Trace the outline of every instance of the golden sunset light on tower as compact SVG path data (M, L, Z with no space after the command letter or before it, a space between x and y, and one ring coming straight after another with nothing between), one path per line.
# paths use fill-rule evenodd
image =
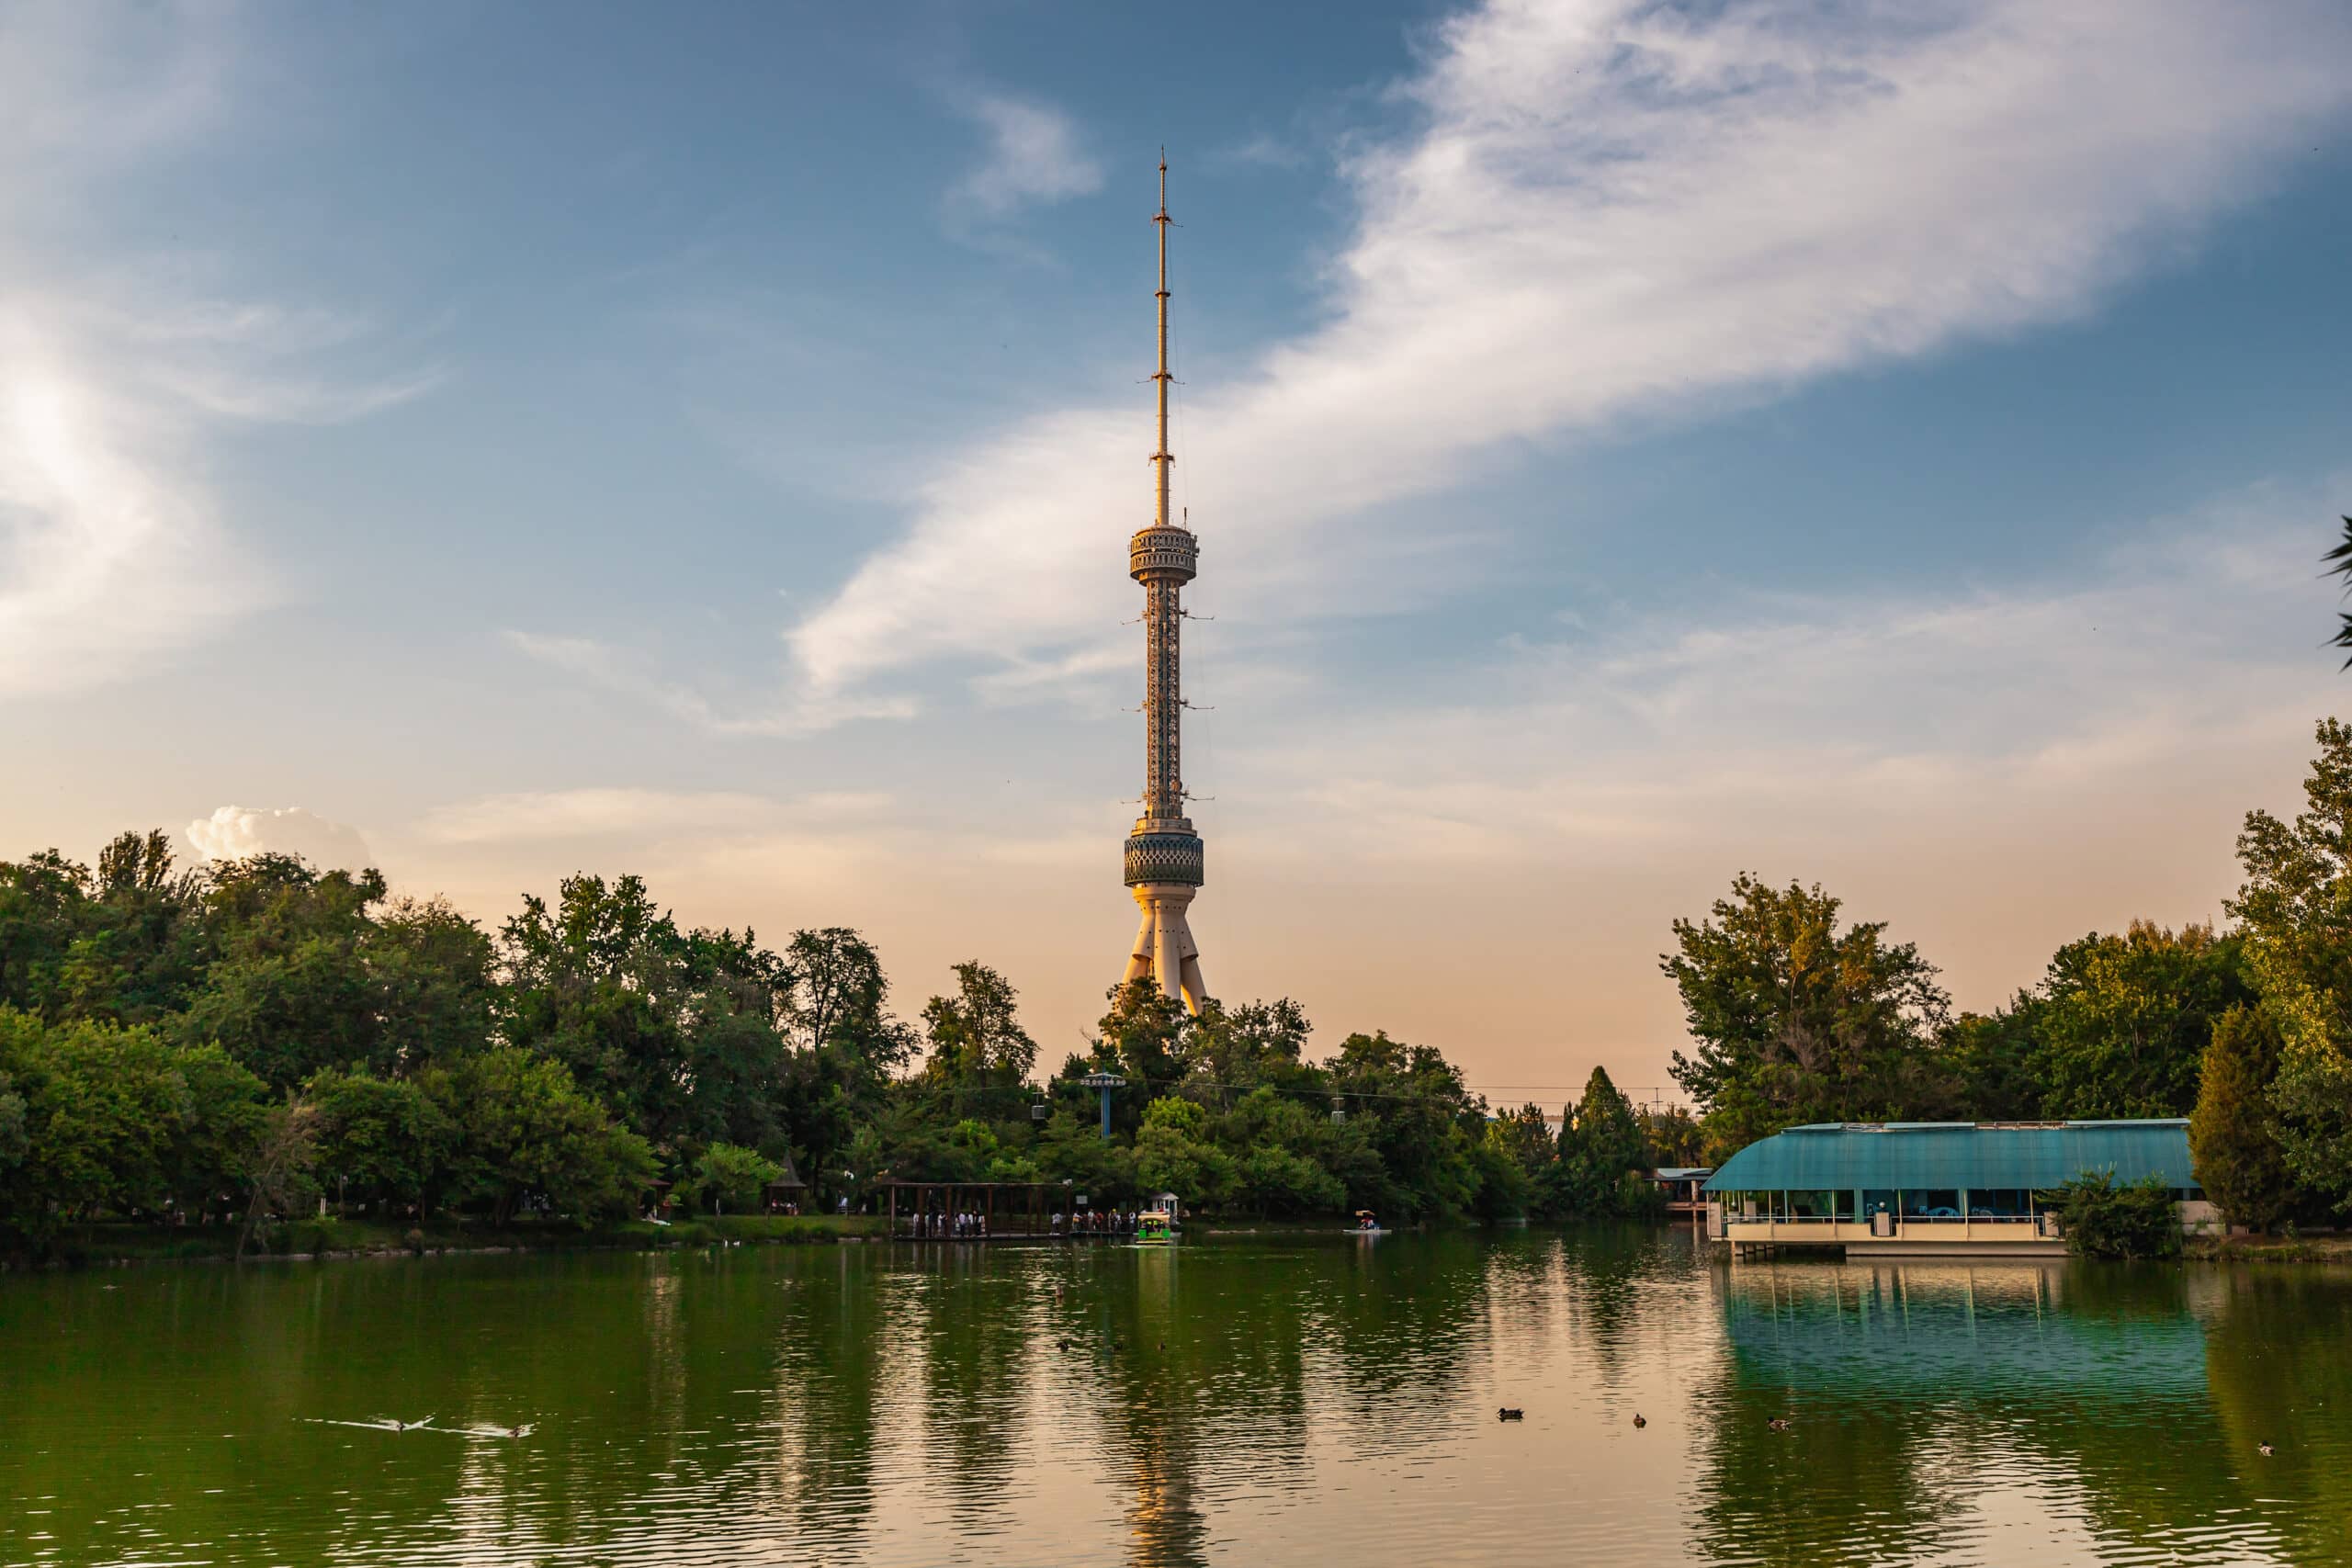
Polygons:
M1159 254L1157 403L1154 521L1130 538L1129 574L1145 588L1147 770L1142 814L1125 843L1125 880L1143 914L1123 979L1152 978L1168 996L1181 996L1189 1010L1197 1013L1205 998L1197 951L1185 911L1204 880L1204 846L1186 814L1181 761L1182 698L1181 664L1182 588L1197 575L1198 545L1189 529L1170 519L1170 491L1169 328L1167 166L1159 164L1160 204L1155 218Z

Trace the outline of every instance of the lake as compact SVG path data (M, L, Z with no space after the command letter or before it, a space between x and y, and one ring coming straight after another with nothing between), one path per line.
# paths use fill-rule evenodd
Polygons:
M1521 1230L1485 1234L1197 1235L1174 1247L864 1245L128 1269L0 1278L0 1563L1336 1563L1359 1568L1452 1563L2337 1563L2352 1561L2352 1272L2282 1265L2149 1267L2061 1262L1723 1262L1681 1230ZM423 1431L338 1424L433 1416ZM531 1426L520 1439L447 1429Z

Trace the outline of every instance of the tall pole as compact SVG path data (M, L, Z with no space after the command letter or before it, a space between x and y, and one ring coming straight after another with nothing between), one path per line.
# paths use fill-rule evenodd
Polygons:
M1171 378L1169 364L1169 344L1168 228L1172 220L1167 209L1167 167L1164 153L1159 166L1159 207L1154 218L1158 245L1157 329L1158 343L1157 399L1156 498L1155 526L1164 529L1170 525L1170 466L1173 460L1169 446L1169 393Z

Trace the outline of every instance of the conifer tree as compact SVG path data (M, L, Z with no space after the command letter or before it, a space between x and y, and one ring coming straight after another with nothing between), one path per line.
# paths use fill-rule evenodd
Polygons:
M2281 1043L2275 1024L2257 1009L2241 1006L2217 1019L2203 1060L2199 1094L2188 1128L2193 1161L2201 1186L2231 1223L2266 1233L2287 1213L2294 1192L2268 1098L2278 1063Z

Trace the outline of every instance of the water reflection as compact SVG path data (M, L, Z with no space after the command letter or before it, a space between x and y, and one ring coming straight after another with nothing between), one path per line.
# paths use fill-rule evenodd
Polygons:
M2280 1486L2345 1459L2344 1387L2294 1393L2279 1379L2243 1398L2287 1431L2274 1414L2300 1403L2315 1419L2294 1429L2306 1463L2248 1471L2256 1442L2230 1436L2238 1367L2344 1366L2328 1336L2352 1299L2344 1278L2305 1282L2311 1300L2280 1277L2200 1269L2002 1261L1737 1268L1720 1276L1728 1354L1710 1402L1713 1428L1702 1483L1705 1550L1719 1560L1855 1562L1936 1557L1971 1542L1997 1562L1995 1540L2073 1561L2343 1561L2345 1486L2338 1472L2282 1510ZM1785 1434L1769 1430L1773 1415L1794 1419ZM2254 1347L2243 1359L2223 1347ZM2285 1303L2266 1322L2264 1303Z
M2352 1281L2337 1272L1932 1262L1729 1268L1676 1232L1602 1231L1391 1237L1273 1236L1172 1248L911 1246L172 1270L0 1280L0 1562L1128 1562L1555 1561L1564 1544L1622 1562L2346 1562L2352 1547ZM528 1441L317 1427L311 1418L431 1414L443 1425L538 1423ZM1525 1423L1498 1425L1498 1403L1527 1407Z

